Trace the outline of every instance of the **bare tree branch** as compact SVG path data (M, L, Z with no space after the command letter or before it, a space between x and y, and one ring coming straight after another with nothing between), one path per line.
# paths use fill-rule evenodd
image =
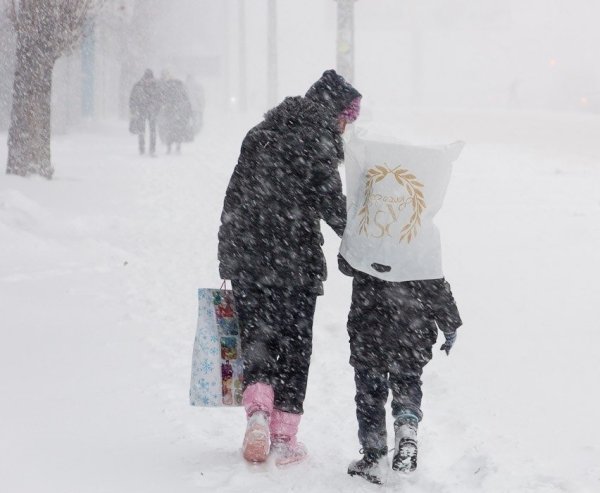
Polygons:
M61 27L56 31L55 40L55 52L57 58L79 41L84 34L86 22L92 19L104 4L104 0L54 0L58 1L56 13L57 14L56 25Z

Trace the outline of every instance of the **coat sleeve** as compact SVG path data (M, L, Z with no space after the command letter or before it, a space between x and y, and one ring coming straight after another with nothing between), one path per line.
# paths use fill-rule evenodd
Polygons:
M433 288L433 295L431 299L431 306L432 314L440 330L446 334L454 332L463 324L449 283L444 279L438 279Z
M346 199L343 193L341 178L337 169L334 164L328 163L322 163L319 167L321 171L318 175L318 182L316 187L319 212L322 219L341 237L346 226Z
M244 151L243 147L238 162L234 169L227 188L224 200L223 209L221 215L221 223L218 234L218 249L219 271L222 279L234 279L240 270L241 240L241 232L246 216L244 195L245 189L243 185L244 179Z
M255 195L256 179L249 164L256 155L256 147L260 142L248 132L242 143L239 158L231 177L226 192L221 217L221 223L218 234L218 249L219 271L222 279L235 279L245 267L247 263L245 258L247 243L252 241L252 231L254 227L251 219L253 214L251 197Z

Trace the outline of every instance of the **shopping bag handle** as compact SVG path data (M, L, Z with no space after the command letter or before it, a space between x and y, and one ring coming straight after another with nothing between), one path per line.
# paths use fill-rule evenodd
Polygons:
M227 281L225 278L223 281L220 289L223 290L227 290Z

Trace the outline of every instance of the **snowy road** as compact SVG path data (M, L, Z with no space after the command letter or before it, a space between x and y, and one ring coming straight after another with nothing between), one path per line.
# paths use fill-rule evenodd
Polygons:
M123 123L56 138L53 150L57 172L55 181L0 176L0 491L15 493L161 492L380 491L441 492L600 492L600 397L596 386L600 378L598 317L600 265L600 117L568 115L437 113L396 118L393 129L400 137L444 142L459 138L467 141L438 222L442 231L445 267L465 322L450 358L437 351L425 374L424 420L421 427L420 467L411 478L393 478L381 489L345 475L348 462L358 457L352 374L349 364L345 321L349 305L350 282L334 269L338 242L331 230L324 231L331 275L317 309L314 352L301 437L311 452L310 462L281 472L272 465L253 467L244 463L239 450L245 422L239 409L193 409L187 403L190 358L195 326L196 288L217 286L216 235L223 194L243 136L253 119L209 122L201 137L180 156L139 157ZM0 143L0 164L6 161L5 135Z

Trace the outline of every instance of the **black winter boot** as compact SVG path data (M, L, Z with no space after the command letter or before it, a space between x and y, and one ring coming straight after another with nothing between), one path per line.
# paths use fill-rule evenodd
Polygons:
M417 424L410 422L406 422L395 427L395 445L394 456L392 462L392 469L399 472L405 473L409 473L413 471L417 468Z
M365 449L360 451L363 453L363 458L353 462L349 465L348 474L352 476L360 476L372 483L382 485L384 479L386 470L388 469L389 465L387 458L387 448L381 449Z

